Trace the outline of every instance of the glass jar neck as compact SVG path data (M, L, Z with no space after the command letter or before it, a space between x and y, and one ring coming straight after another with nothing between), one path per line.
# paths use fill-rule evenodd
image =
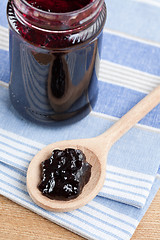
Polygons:
M40 29L44 29L44 31L63 31L73 31L77 29L84 29L86 28L96 20L100 13L104 3L104 0L95 0L89 4L85 6L85 7L75 11L62 13L47 12L36 8L31 5L24 0L11 0L12 5L15 13L17 17L19 20L27 25L32 28Z

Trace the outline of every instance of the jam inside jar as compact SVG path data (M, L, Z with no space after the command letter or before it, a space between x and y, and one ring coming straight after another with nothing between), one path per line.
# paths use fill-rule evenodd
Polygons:
M10 82L9 86L10 98L13 105L18 112L28 119L43 122L49 122L55 120L63 120L84 112L88 113L95 103L97 98L98 90L97 76L101 49L102 33L106 18L106 8L104 0L45 0L8 0L7 13L10 29Z

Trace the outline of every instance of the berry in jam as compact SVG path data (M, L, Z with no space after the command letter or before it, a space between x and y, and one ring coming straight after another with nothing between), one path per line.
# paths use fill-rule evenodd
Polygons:
M86 158L82 151L78 149L68 148L64 150L54 150L51 157L47 160L43 161L41 164L41 181L39 185L38 184L38 188L42 193L42 194L51 199L62 200L69 200L78 197L81 192L83 188L88 182L90 178L91 174L91 166L86 160Z

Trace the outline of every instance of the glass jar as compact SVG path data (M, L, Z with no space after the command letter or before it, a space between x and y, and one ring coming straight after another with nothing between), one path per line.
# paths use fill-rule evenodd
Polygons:
M10 80L9 89L11 102L16 110L25 117L43 122L67 119L84 111L88 113L94 105L97 99L98 89L97 76L101 49L102 33L106 18L106 8L104 0L91 0L89 4L77 10L62 13L45 11L36 7L31 5L28 0L9 0L7 8L7 14L10 27L10 42L9 46L10 58Z

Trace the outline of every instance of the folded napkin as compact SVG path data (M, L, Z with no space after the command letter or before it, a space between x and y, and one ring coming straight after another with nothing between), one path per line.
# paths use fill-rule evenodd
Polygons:
M9 70L8 66L9 62L8 55L8 38L7 23L4 17L5 12L0 12L0 60L0 129L0 193L21 205L74 232L88 239L103 239L107 240L118 239L125 240L130 239L139 222L145 213L160 186L160 178L158 172L160 161L160 133L159 129L160 115L160 107L158 106L152 111L114 145L110 151L108 156L106 176L105 184L99 194L89 203L85 206L77 210L67 213L52 213L42 209L34 204L28 194L26 188L26 173L28 165L33 156L43 147L49 143L66 139L87 138L96 136L102 133L124 114L149 92L160 82L159 71L159 67L157 63L160 59L160 47L156 44L152 44L141 41L109 31L105 29L104 32L102 54L99 77L99 96L96 104L89 115L80 121L71 124L67 123L58 123L52 126L39 125L28 121L19 116L13 108L10 102L8 94ZM120 10L120 4L115 0L108 4L109 14L114 13L114 3ZM147 7L140 3L139 7ZM137 3L131 1L133 6ZM6 6L6 0L2 3Z

